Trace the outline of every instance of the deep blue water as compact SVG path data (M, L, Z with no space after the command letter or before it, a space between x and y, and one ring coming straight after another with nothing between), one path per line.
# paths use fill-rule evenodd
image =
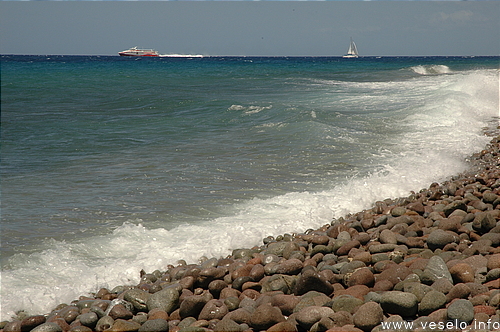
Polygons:
M332 57L277 57L134 58L83 56L5 56L1 57L2 296L2 318L21 307L37 312L101 287L112 287L119 283L134 282L140 270L160 269L180 258L195 261L201 256L224 256L235 248L260 244L262 237L315 228L347 213L367 208L376 200L408 194L466 169L465 157L482 148L488 140L482 129L498 124L499 57L394 57L347 59ZM21 300L29 295L37 301Z

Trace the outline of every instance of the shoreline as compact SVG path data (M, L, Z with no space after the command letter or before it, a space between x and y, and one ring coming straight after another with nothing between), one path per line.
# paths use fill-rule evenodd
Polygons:
M1 323L0 331L258 331L381 331L383 322L415 321L419 323L436 323L455 319L472 327L479 322L500 322L500 139L497 132L485 149L469 157L470 169L440 184L434 183L427 188L404 197L376 202L372 208L340 218L315 230L311 229L299 234L286 234L263 239L264 245L247 249L236 249L227 258L211 258L197 264L170 265L168 271L141 271L141 282L134 286L118 286L111 290L102 288L93 298L83 296L68 305L61 304L49 314L28 316L19 312L17 319Z

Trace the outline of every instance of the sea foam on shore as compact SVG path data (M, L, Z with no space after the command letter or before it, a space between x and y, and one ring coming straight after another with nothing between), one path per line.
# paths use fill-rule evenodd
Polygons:
M229 257L204 259L198 263L170 266L167 271L142 272L140 282L135 286L120 286L113 289L101 289L92 297L81 297L70 305L61 305L48 316L29 316L3 324L5 331L48 329L54 330L109 331L137 330L142 331L253 331L257 330L280 331L379 331L382 322L412 320L424 324L454 320L466 326L479 322L499 321L498 309L500 298L500 136L493 139L487 148L473 156L470 171L441 184L433 183L429 187L407 197L379 201L370 209L341 218L316 230L309 230L304 233L264 238L264 246L235 250Z

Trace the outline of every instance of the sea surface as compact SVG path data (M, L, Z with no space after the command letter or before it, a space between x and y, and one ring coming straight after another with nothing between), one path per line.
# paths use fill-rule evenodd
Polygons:
M329 223L336 218L371 207L376 200L405 196L467 169L466 157L482 149L489 140L484 130L499 125L499 57L367 57L349 60L336 57L234 57L174 58L132 58L88 56L1 56L1 320L23 309L32 314L49 312L52 308L104 287L138 283L140 269L151 272L183 259L192 264L202 257L222 257L232 253L232 249L260 245L264 237L303 231Z

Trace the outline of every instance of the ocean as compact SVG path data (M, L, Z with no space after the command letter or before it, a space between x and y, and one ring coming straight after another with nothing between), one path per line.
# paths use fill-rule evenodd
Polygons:
M484 129L499 126L499 57L364 57L356 59L333 57L257 57L135 58L112 56L34 56L2 55L1 68L1 320L6 320L22 309L31 314L47 313L56 306L105 287L138 283L140 269L151 272L183 259L192 264L204 257L225 257L234 249L262 245L262 238L317 228L347 214L370 208L374 201L405 196L467 169L466 158L489 142Z

